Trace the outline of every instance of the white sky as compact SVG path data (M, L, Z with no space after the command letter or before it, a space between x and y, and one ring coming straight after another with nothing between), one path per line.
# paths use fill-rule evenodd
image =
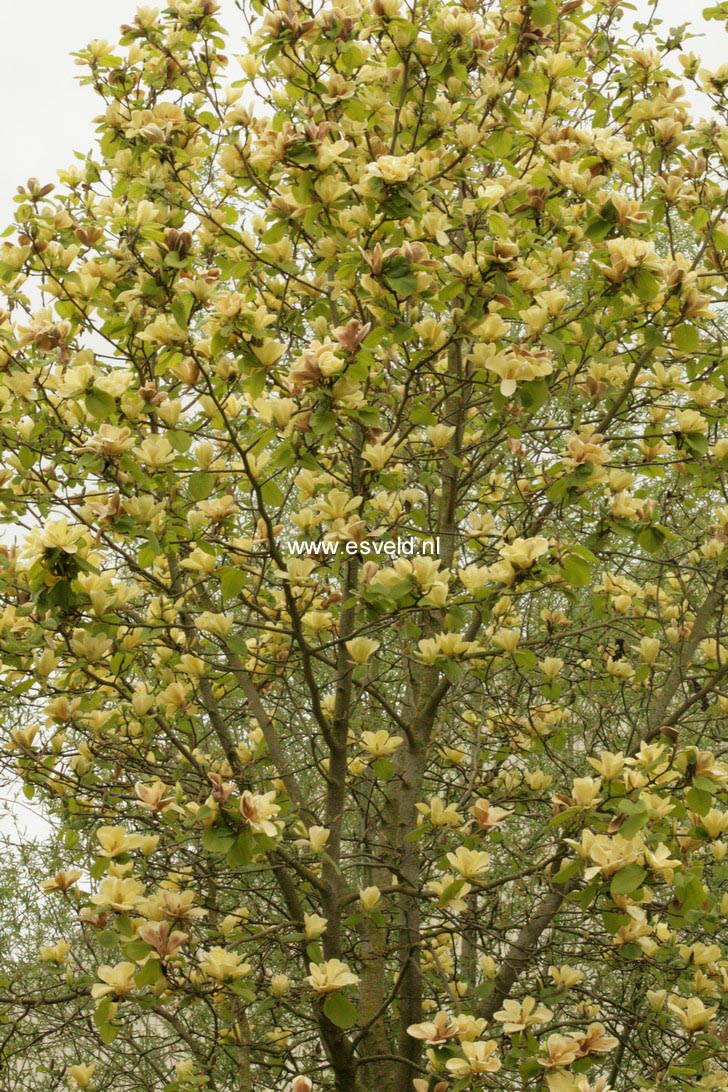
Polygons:
M16 187L30 177L38 177L42 183L56 182L56 171L74 162L73 151L87 151L94 142L93 118L100 112L101 101L90 87L80 87L76 79L82 71L69 54L96 38L117 42L119 25L132 20L137 4L132 0L0 0L0 101L5 103L0 130L3 151L0 157L0 233L11 221ZM706 36L691 43L690 48L702 56L707 67L716 68L726 59L726 36L719 23L705 24L700 13L702 3L686 7L685 0L661 0L659 8L665 29L691 19L693 32ZM45 827L33 806L21 799L12 809L20 827L40 835ZM233 0L220 0L220 20L233 37L244 32L242 17ZM647 0L636 0L635 20L648 10ZM8 829L7 821L2 818L0 797L0 829ZM229 54L238 51L231 45Z

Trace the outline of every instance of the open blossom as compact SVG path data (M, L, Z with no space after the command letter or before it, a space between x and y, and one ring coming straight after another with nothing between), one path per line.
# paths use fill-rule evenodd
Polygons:
M310 973L305 980L317 993L330 993L359 982L359 977L351 972L347 964L335 958L319 964L313 963L309 964Z
M364 749L371 756L376 759L388 757L403 743L403 737L396 735L390 735L386 729L381 729L377 731L363 731L361 737L361 742Z
M444 803L440 797L432 797L428 805L422 802L417 803L416 807L420 814L425 818L435 827L457 827L463 824L463 818L454 805Z
M497 1072L501 1067L501 1061L494 1055L498 1047L496 1040L463 1042L461 1048L465 1056L464 1058L449 1058L446 1063L446 1068L458 1078L465 1078L471 1075Z
M242 956L225 948L217 946L210 949L200 962L200 969L207 977L219 982L223 982L243 976L250 971L250 965L244 962Z
M60 871L53 877L42 881L41 886L42 890L47 893L58 891L64 892L70 889L82 877L83 873L81 869L72 869L70 870Z
M273 790L263 794L254 794L247 790L243 793L240 803L239 809L242 817L254 833L260 833L270 837L278 837L278 828L271 818L280 812L280 806L274 803L277 794Z
M102 855L112 858L129 852L140 847L144 837L140 835L129 835L123 826L102 826L97 830L96 835Z
M502 824L509 816L513 814L512 810L505 809L490 804L487 799L479 799L469 810L477 825L481 830L488 831L496 828Z
M500 548L499 553L502 558L508 561L517 568L527 568L533 565L535 561L549 549L548 539L538 536L526 539L517 538Z
M347 641L346 646L350 659L356 664L362 664L369 660L380 646L380 642L366 637L358 637Z
M553 1014L546 1006L537 1003L535 998L528 996L521 1002L510 999L505 1001L502 1009L493 1014L495 1019L503 1023L503 1030L505 1034L516 1034L525 1030L535 1024L542 1023L550 1020Z
M717 1006L706 1007L698 997L693 996L686 1001L681 997L673 995L666 1007L679 1021L687 1032L692 1032L698 1030L710 1022L717 1011Z
M403 156L385 155L380 156L375 163L369 164L366 170L370 176L380 178L388 185L400 183L409 179L415 171L415 155L410 153Z
M407 1028L407 1033L413 1038L423 1041L431 1046L439 1045L459 1035L459 1028L457 1022L445 1011L439 1011L433 1020L411 1025Z
M121 913L126 913L134 909L144 893L144 887L142 883L133 877L124 878L113 876L107 876L101 883L97 894L93 895L91 901L98 906L108 907Z
M451 867L463 878L469 880L477 879L487 867L490 859L488 854L482 851L469 849L461 845L456 851L448 853L446 858Z
M102 965L98 967L98 976L101 982L93 985L91 989L92 997L97 1000L108 995L119 997L124 997L135 989L134 976L136 969L135 964L130 962L122 962L114 966Z

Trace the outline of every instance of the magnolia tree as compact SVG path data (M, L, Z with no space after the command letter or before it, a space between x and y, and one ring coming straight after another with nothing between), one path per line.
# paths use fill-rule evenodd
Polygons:
M253 0L234 37L225 38L212 0L176 0L163 10L141 8L117 47L96 40L78 56L102 102L96 152L62 173L58 189L33 178L18 191L15 233L1 245L0 503L9 531L0 561L2 690L8 715L5 758L56 817L62 868L45 879L40 913L54 935L0 983L0 1018L13 1028L0 1042L41 1086L97 1090L387 1092L682 1090L727 1089L728 888L724 680L728 438L720 434L726 390L727 72L702 69L686 28L624 22L619 0L370 0L315 4ZM709 10L720 32L727 4Z

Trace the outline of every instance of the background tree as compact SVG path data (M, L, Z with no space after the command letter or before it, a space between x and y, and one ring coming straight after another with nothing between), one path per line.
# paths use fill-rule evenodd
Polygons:
M1 515L27 534L0 557L2 692L21 725L8 732L7 758L56 814L64 867L44 882L51 906L62 902L68 951L34 969L34 1020L41 1026L64 1004L76 1060L66 1076L82 1089L423 1091L486 1088L586 1092L726 1088L726 945L725 579L727 538L724 314L727 238L725 73L702 71L683 28L619 27L619 3L345 0L339 7L252 3L250 37L226 41L211 0L177 0L164 10L141 8L117 48L95 41L78 56L103 102L96 153L62 174L59 191L32 178L18 193L15 237L2 245ZM27 1003L15 980L0 989L5 1022ZM693 118L685 84L708 94L710 119ZM44 1039L27 1037L24 1058L46 1060ZM393 556L409 535L423 542L418 554ZM141 1042L145 1070L128 1065Z

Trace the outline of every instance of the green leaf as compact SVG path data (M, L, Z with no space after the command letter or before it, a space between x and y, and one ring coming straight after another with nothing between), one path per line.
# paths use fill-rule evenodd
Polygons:
M223 598L227 600L237 597L249 578L244 570L237 568L231 567L223 570L221 574L220 585Z
M158 980L161 974L161 969L160 962L156 959L148 959L142 968L134 977L134 981L139 988L143 988L147 986L152 985Z
M612 878L610 885L610 892L612 896L616 896L627 895L636 890L642 883L646 875L646 870L636 863L632 863L623 867L616 872Z
M694 785L687 791L685 799L688 807L693 811L702 816L706 815L710 810L712 806L712 798L711 794L701 789L697 788Z
M579 587L589 585L591 578L591 568L589 562L573 553L564 560L563 567L565 579L570 585Z
M578 860L573 860L562 866L552 879L552 882L558 884L564 884L574 877L579 871L582 863Z
M239 834L234 843L227 853L226 858L228 864L232 867L236 868L248 865L251 861L253 848L253 836L251 830L244 830Z
M215 484L215 475L207 472L197 471L190 475L188 486L190 497L195 501L205 500L210 496Z
M357 1021L357 1011L355 1007L349 1000L339 993L330 993L324 1003L323 1010L328 1019L337 1027L346 1030L354 1026Z
M556 23L558 19L558 9L555 3L550 0L534 0L531 6L530 19L535 25L540 28Z
M234 842L235 836L229 828L224 826L212 826L206 828L203 832L201 840L203 848L212 853L225 853L230 849Z
M110 1045L116 1038L119 1034L121 1029L119 1025L104 1023L99 1028L99 1035L102 1041L106 1045Z
M694 353L698 351L700 347L700 334L698 329L692 325L687 323L683 323L674 328L672 335L674 345L682 352L690 353Z
M105 420L113 416L116 411L116 404L113 396L97 387L92 387L85 393L85 404L88 411L94 418L101 420Z
M631 815L622 825L619 830L620 835L626 839L630 839L634 837L643 826L647 823L649 816L648 811L642 811Z
M392 779L395 773L395 769L391 761L381 758L372 763L371 770L377 778L386 782Z
M488 152L499 158L505 157L512 148L513 142L511 134L507 129L494 131L487 139L485 146Z
M638 537L638 543L645 551L651 554L657 553L662 547L666 538L666 533L656 526L650 525L643 529Z
M634 278L635 291L639 299L644 302L650 302L656 298L661 289L661 284L657 277L644 268L640 268Z

